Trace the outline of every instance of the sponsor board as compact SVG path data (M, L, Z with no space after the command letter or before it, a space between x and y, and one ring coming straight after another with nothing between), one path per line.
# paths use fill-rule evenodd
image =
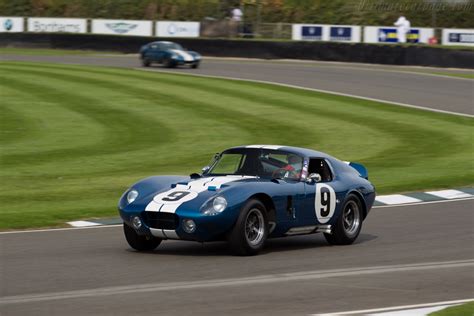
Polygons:
M65 18L28 18L27 27L28 25L28 32L36 32L59 33L87 33L87 19Z
M461 45L474 46L474 29L443 29L442 34L442 44L445 45Z
M397 29L396 27L374 26L368 26L364 28L364 43L398 43ZM430 38L434 36L434 29L430 28L421 28L413 27L407 34L407 42L412 43L428 43Z
M163 37L200 37L200 22L191 22L169 21L160 21L156 23L155 28L155 32L156 36Z
M360 26L342 25L328 25L306 24L292 24L292 40L324 41L353 42L360 42Z
M91 33L98 34L118 35L139 36L152 36L152 21L130 20L119 20L97 19L93 19L92 22Z
M378 42L383 43L398 43L397 29L395 28L379 28ZM412 43L419 43L420 33L419 29L410 29L406 36L407 42Z
M7 32L11 33L18 32L23 32L24 30L24 18L20 17L0 17L0 32Z

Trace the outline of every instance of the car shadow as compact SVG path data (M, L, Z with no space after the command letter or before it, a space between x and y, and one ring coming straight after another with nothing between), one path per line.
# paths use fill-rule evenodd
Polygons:
M378 238L377 236L369 234L361 234L353 245L345 246L332 246L328 244L322 234L295 236L288 238L273 238L268 240L266 245L259 255L268 255L272 253L278 252L278 253L320 248L333 247L352 247L363 244ZM153 255L192 256L227 256L232 255L226 242L216 242L202 243L182 241L173 241L175 242L164 241L156 250L143 253ZM129 248L128 251L136 252Z

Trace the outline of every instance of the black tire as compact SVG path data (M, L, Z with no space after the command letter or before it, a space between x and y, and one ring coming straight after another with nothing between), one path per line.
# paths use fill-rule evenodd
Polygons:
M175 66L175 64L171 58L168 58L164 60L163 64L165 68L174 68Z
M331 234L323 233L328 243L332 245L348 245L353 243L357 238L360 232L362 227L363 217L363 211L361 203L358 197L354 195L349 195L344 203L342 212L333 228Z
M255 199L251 199L243 206L236 223L228 236L228 240L230 248L233 254L244 256L254 255L258 254L265 244L268 234L268 221L266 208L263 203ZM247 228L250 223L254 223L253 230L247 229Z
M124 223L123 225L124 233L126 239L129 245L134 249L140 251L152 251L161 243L162 239L157 237L149 236L138 235L135 230L131 227Z
M149 67L151 65L151 61L150 60L146 58L142 58L142 66L145 67Z
M198 62L197 62L193 64L192 63L191 68L195 69L199 67L200 63Z

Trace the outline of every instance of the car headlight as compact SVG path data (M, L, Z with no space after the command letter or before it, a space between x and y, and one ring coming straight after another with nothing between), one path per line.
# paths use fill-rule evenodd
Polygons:
M126 198L127 198L128 204L129 204L135 201L139 194L138 195L138 191L134 190L130 190L132 191L129 191Z
M174 53L171 55L172 60L173 59L177 59L179 57L178 54Z
M220 196L217 196L212 200L208 203L206 203L206 207L204 208L203 213L205 215L217 215L221 213L226 209L227 205L227 201L224 197Z

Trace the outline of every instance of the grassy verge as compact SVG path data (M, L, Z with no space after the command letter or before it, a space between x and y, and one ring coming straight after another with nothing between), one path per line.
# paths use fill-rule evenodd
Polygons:
M473 150L474 119L394 106L363 100L265 84L147 72L137 70L37 63L3 62L0 66L0 111L0 178L0 229L53 226L68 220L116 215L116 201L128 186L139 179L154 174L190 174L207 164L212 154L231 146L256 143L281 144L312 148L327 152L343 160L358 161L368 166L370 177L380 193L396 192L472 185L474 181Z
M470 302L470 303L463 304L458 306L450 307L440 311L431 313L430 312L429 316L470 316L474 315L474 302Z
M437 75L448 76L461 78L470 79L474 79L474 72L473 74L461 73L442 72L441 72L432 72L431 74Z
M44 55L48 56L65 55L94 55L115 54L123 54L118 52L109 52L86 50L78 50L56 49L52 49L30 48L16 48L10 47L12 48L0 48L0 54L21 55Z

